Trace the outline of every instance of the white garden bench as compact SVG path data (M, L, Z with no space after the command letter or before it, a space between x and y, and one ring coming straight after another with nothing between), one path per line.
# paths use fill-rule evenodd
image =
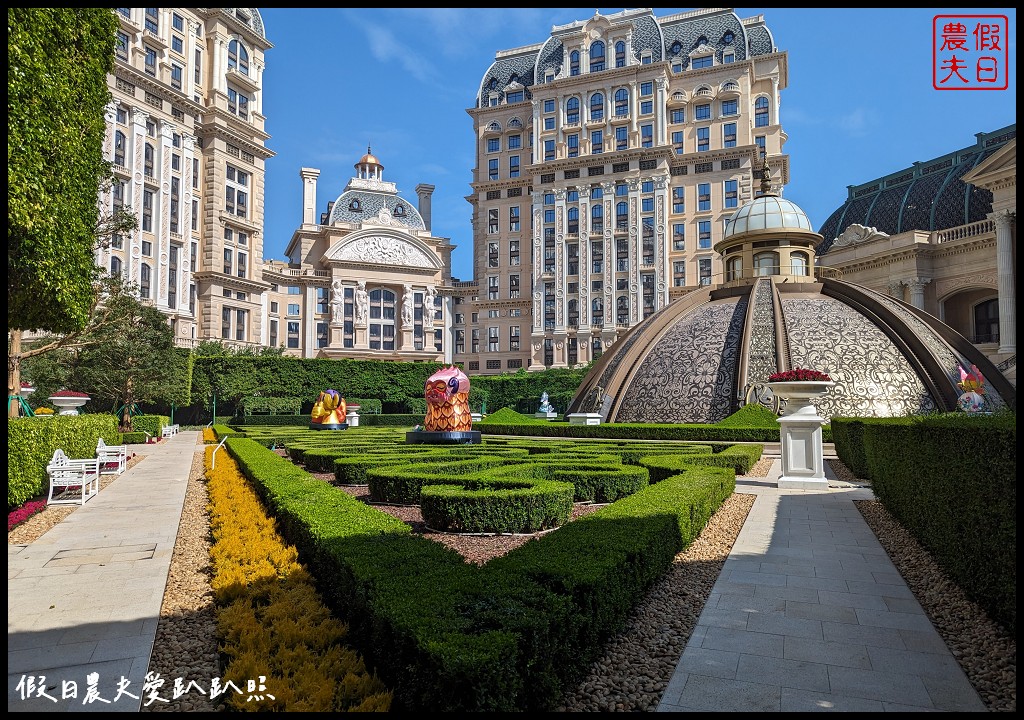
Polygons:
M47 466L50 487L47 504L83 504L99 492L99 462L98 458L86 459L69 459L62 449L58 448Z
M174 424L170 425L163 426L162 431L162 438L169 438L175 436L179 431L179 424Z
M99 465L99 470L101 474L120 474L124 472L126 468L127 456L127 445L122 445L110 446L106 445L103 439L99 438L97 443L96 454Z

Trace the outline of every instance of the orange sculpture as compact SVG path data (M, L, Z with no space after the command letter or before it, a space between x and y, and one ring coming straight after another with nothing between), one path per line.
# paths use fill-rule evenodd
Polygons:
M345 399L335 390L329 389L320 393L311 413L311 422L316 424L325 425L346 424L347 407Z
M429 377L425 384L425 397L428 406L423 429L431 432L444 432L471 431L472 421L468 399L470 383L468 378L456 365L440 369Z

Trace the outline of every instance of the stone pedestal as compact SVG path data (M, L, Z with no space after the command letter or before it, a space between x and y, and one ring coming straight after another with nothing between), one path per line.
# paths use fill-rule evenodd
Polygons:
M599 413L574 413L566 416L570 423L574 425L600 425L602 421L602 415Z
M539 411L534 413L534 417L539 419L552 420L557 418L557 412L553 411Z
M349 427L355 427L359 426L359 414L353 410L349 410L346 415L346 421Z
M787 401L782 416L778 419L780 430L782 472L777 484L779 488L814 490L827 490L828 484L824 472L822 426L824 419L819 416L811 400L828 391L836 383L829 381L796 381L788 382L767 383L774 393Z

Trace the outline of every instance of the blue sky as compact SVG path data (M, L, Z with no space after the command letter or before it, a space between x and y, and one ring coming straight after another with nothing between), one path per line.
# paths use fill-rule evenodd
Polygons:
M452 274L465 281L473 277L471 207L467 201L476 157L472 121L466 111L497 51L544 41L551 27L591 17L595 8L455 8L317 9L260 8L270 43L264 80L267 145L277 155L266 162L265 258L279 260L302 217L300 167L319 168L317 215L341 193L369 144L384 166L384 179L396 183L401 195L415 204L417 183L434 184L432 234L450 238L455 245ZM1014 8L853 9L736 8L741 19L762 13L779 49L789 52L789 86L781 94L780 119L789 139L783 150L790 155L791 178L784 195L804 208L816 230L847 197L847 185L855 185L972 144L976 133L993 131L1016 122L1016 24ZM1008 90L942 91L932 88L932 27L935 14L1007 15L1009 27ZM693 8L656 8L659 17ZM623 8L600 8L601 13L616 13Z

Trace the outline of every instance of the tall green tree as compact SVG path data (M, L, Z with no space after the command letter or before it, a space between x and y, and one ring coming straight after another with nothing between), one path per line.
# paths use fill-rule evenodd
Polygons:
M103 322L91 321L75 343L65 344L48 353L30 358L24 368L39 390L52 391L65 386L89 393L93 405L122 411L119 417L122 432L131 430L131 408L136 403L173 402L188 403L186 356L175 351L172 330L162 312L138 299L135 286L122 284L117 278L107 281L101 312L106 316Z
M102 227L108 226L98 211L98 193L110 176L110 167L103 154L105 126L104 109L110 98L106 77L113 67L117 19L110 8L12 8L8 10L8 208L8 276L9 398L19 391L23 331L45 331L71 336L85 329L98 303L94 254Z

